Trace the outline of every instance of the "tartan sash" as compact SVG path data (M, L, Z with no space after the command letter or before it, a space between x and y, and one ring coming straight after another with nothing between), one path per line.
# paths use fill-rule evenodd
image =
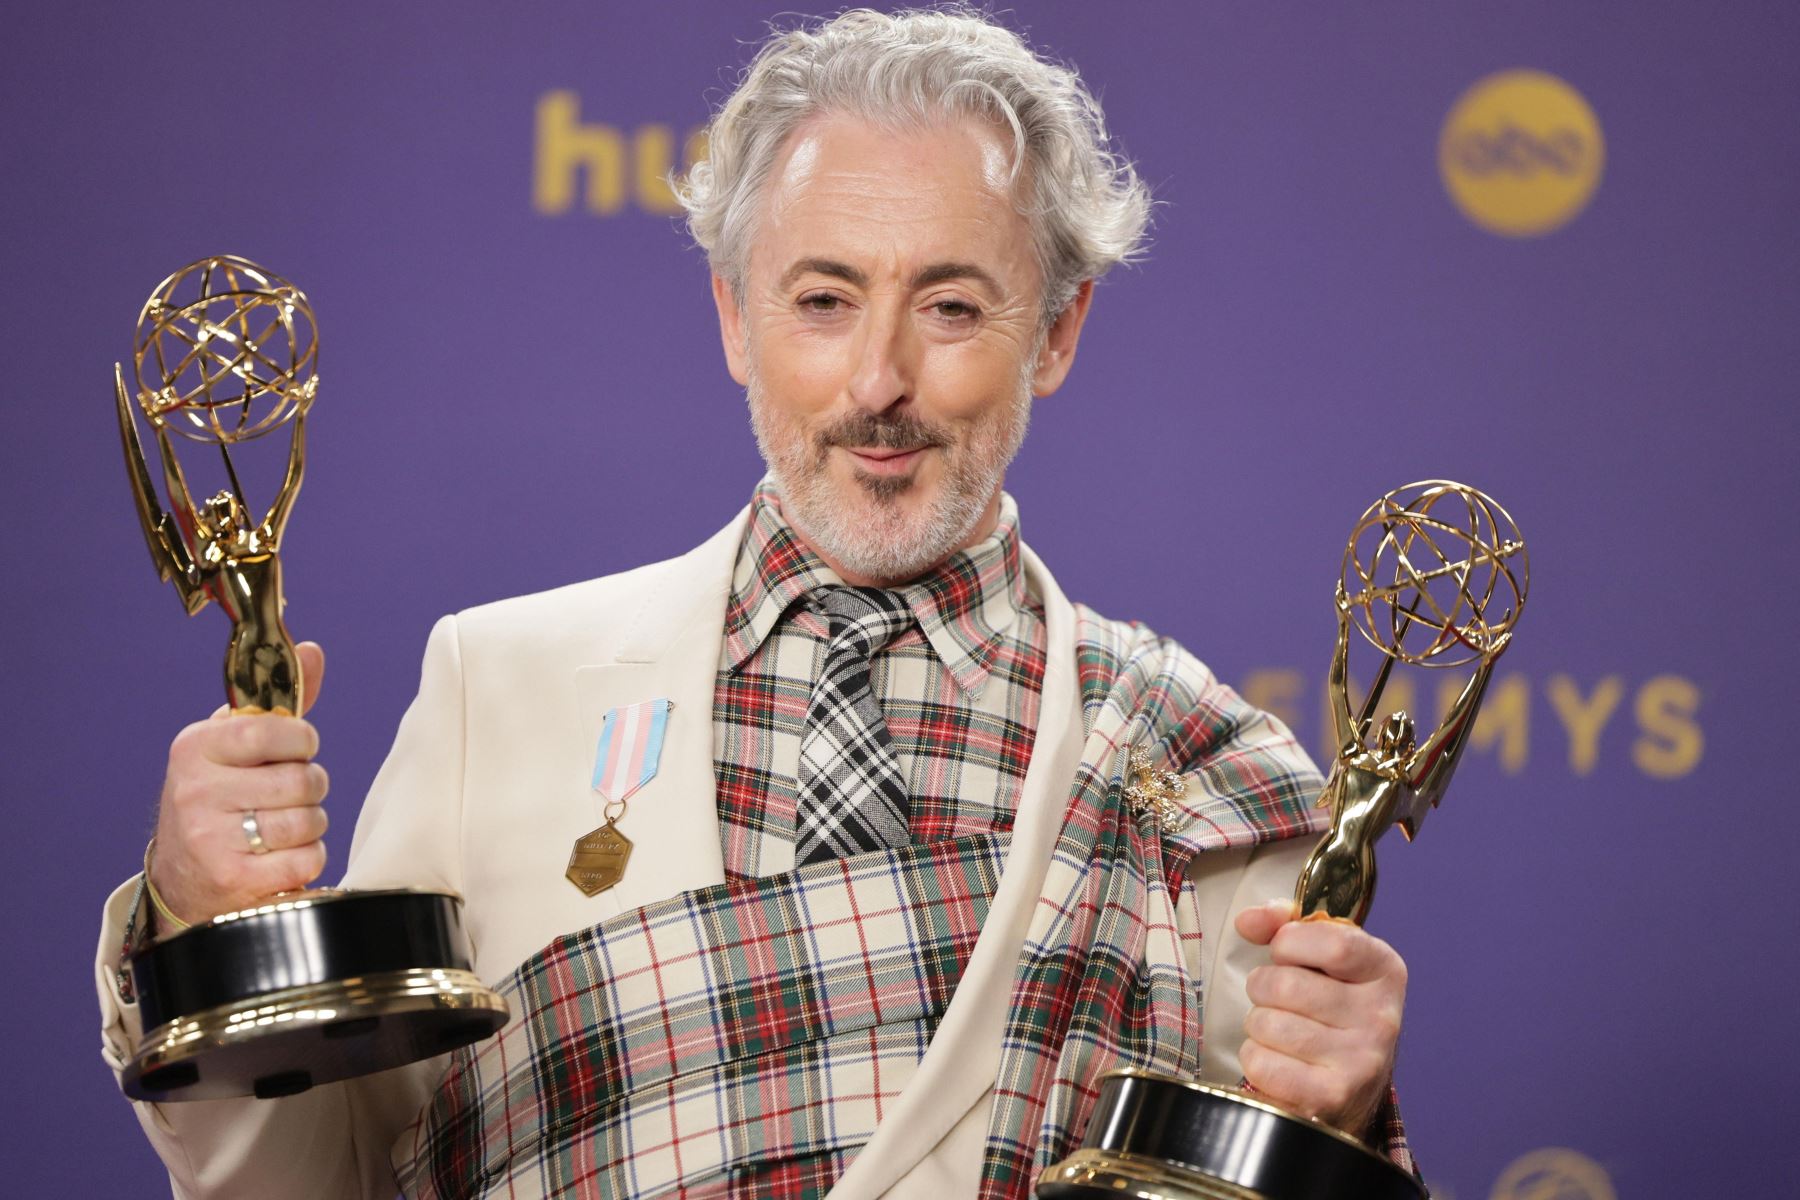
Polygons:
M1107 620L1077 605L1078 674L1086 739L1062 828L1022 947L1008 1011L981 1178L983 1200L1028 1196L1037 1175L1071 1151L1085 1127L1102 1073L1129 1065L1176 1074L1198 1072L1201 1050L1201 994L1195 971L1200 933L1191 890L1180 887L1194 854L1306 834L1322 827L1326 814L1312 806L1322 781L1284 726L1244 703L1180 646L1141 627ZM1124 799L1127 751L1135 745L1187 778L1173 829L1159 830L1152 816L1133 812Z
M458 1052L433 1101L394 1155L399 1184L408 1197L469 1197L500 1186L523 1196L649 1196L701 1180L730 1195L732 1178L790 1161L834 1178L914 1072L975 944L1005 860L1006 835L985 834L817 864L788 873L690 891L556 940L499 985L515 1016L498 1037Z

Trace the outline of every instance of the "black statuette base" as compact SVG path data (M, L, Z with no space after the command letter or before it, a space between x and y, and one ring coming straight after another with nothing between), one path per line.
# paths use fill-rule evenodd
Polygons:
M1096 1200L1100 1197L1130 1197L1134 1200L1424 1200L1425 1192L1414 1178L1355 1139L1321 1123L1289 1114L1270 1104L1238 1093L1141 1071L1123 1071L1104 1077L1081 1149L1045 1173L1036 1185L1039 1200Z
M509 1017L504 1000L473 975L460 915L461 899L447 893L415 891L306 892L184 931L137 952L131 964L146 1033L122 1076L122 1089L134 1099L164 1102L248 1096L271 1098L302 1092L315 1085L376 1072L441 1054L498 1032Z

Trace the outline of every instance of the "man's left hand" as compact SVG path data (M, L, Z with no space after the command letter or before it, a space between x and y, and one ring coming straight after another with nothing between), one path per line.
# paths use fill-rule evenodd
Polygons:
M1239 1056L1246 1080L1261 1095L1293 1111L1321 1119L1358 1137L1366 1132L1389 1088L1404 1004L1407 974L1403 960L1391 946L1350 922L1337 920L1297 920L1290 901L1278 901L1240 912L1235 923L1238 933L1253 944L1270 946L1272 962L1249 973L1246 989L1253 1006L1244 1020L1246 1039Z

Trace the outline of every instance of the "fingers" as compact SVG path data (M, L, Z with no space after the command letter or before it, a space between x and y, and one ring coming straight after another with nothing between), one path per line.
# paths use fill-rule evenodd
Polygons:
M222 712L187 727L172 742L159 811L151 878L165 904L179 918L190 923L253 906L273 894L303 887L317 878L326 865L322 837L329 822L321 805L329 790L329 775L313 759L320 746L316 728L300 717ZM317 646L308 644L300 650L314 689L323 660ZM254 812L265 852L255 854L244 823L248 812Z
M298 890L314 882L323 872L327 862L327 850L322 842L316 841L306 845L253 857L252 861L258 865L259 882L255 890L265 897L282 892Z
M151 876L165 902L182 921L192 925L222 913L250 908L277 894L306 887L319 877L328 862L325 844L317 840L256 855L250 852L240 819L237 828L216 830L207 838L175 843L180 852L165 854L160 832Z
M1254 1041L1247 1041L1240 1051L1240 1062L1246 1080L1254 1090L1305 1116L1319 1118L1354 1133L1367 1124L1367 1118L1359 1114L1368 1104L1347 1075L1329 1067L1304 1061Z
M300 663L303 689L300 701L300 715L304 716L317 701L325 671L325 657L322 647L316 642L306 641L298 644L296 650Z
M269 852L297 848L321 839L327 831L329 820L325 809L316 805L282 808L253 810L256 828ZM252 853L248 836L246 831L243 835L243 848L245 853ZM240 816L239 827L243 832L244 821Z
M1292 899L1277 899L1258 906L1241 910L1235 919L1234 926L1239 935L1253 945L1268 945L1280 929L1296 919L1296 910Z
M1367 1125L1388 1085L1401 1025L1406 983L1405 963L1389 945L1349 922L1288 919L1281 906L1264 906L1239 915L1238 930L1248 939L1266 935L1272 962L1250 972L1245 985L1252 1007L1243 1020L1246 1039L1239 1053L1246 1078L1256 1089L1289 1107L1355 1133Z
M231 897L229 903L232 909L250 907L278 893L304 888L323 872L328 857L323 842L315 842L259 855L243 854L232 857L230 865L218 868L215 882L222 894Z
M1253 1005L1278 1009L1303 1016L1326 1025L1345 1028L1356 1018L1358 1007L1344 984L1312 970L1300 967L1271 965L1255 968L1247 978L1246 991Z
M1257 1006L1251 1008L1244 1018L1243 1029L1248 1039L1264 1048L1273 1050L1301 1062L1316 1065L1327 1063L1344 1050L1349 1040L1343 1031L1286 1009Z
M214 786L225 801L216 807L232 819L241 821L241 813L248 811L267 811L319 805L329 792L329 778L325 768L314 762L281 762L250 768L231 768L215 775Z
M1396 972L1404 974L1404 964L1392 947L1352 923L1328 919L1314 920L1291 921L1279 928L1269 942L1272 961L1279 965L1308 967L1350 984L1370 982Z
M1390 1082L1399 1032L1399 1002L1389 1000L1376 984L1346 984L1306 967L1270 966L1252 972L1247 986L1254 1004L1242 1022L1246 1038L1238 1052L1246 1080L1259 1091L1290 1109L1321 1119L1356 1135L1366 1128Z
M1271 964L1250 971L1245 989L1253 1005L1283 1010L1333 1028L1352 1029L1390 1043L1397 1041L1404 1001L1404 978L1388 977L1362 984L1345 983L1307 967Z
M318 752L319 742L316 727L299 718L267 714L235 714L226 713L189 726L178 734L171 748L171 768L182 762L248 767L269 763L308 760Z
M165 809L159 821L156 857L158 864L184 858L205 869L205 875L242 865L231 861L240 856L256 856L246 824L246 815L254 813L256 827L267 851L297 848L322 837L330 822L324 809L316 804L295 804L278 807Z
M1240 911L1233 923L1238 934L1253 944L1270 946L1272 961L1279 964L1309 967L1346 982L1367 982L1397 971L1404 975L1404 963L1389 945L1350 922L1331 918L1297 918L1293 901L1282 899Z

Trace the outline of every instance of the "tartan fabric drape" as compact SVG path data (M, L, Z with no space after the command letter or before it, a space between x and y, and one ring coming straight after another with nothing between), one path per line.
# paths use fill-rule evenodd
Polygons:
M775 876L706 888L617 917L550 946L503 985L518 1016L497 1040L459 1053L444 1086L395 1162L408 1195L457 1198L499 1191L518 1196L821 1196L868 1138L916 1068L967 962L1008 849L1005 835L977 836L823 863ZM1181 883L1193 854L1305 833L1318 827L1317 776L1281 725L1246 705L1175 644L1079 609L1077 640L1086 745L1014 976L980 1182L984 1198L1026 1198L1036 1174L1071 1148L1091 1107L1099 1074L1123 1064L1179 1071L1197 1065L1202 1033L1197 914ZM1161 836L1122 799L1125 752L1140 744L1188 777L1177 830ZM1402 1137L1385 1147L1402 1164L1411 1163Z
M942 843L826 862L778 876L716 885L624 914L551 944L501 984L514 1018L497 1038L458 1052L436 1098L395 1155L398 1180L407 1196L441 1198L502 1194L548 1197L819 1195L873 1130L919 1062L979 933L1005 857L1005 835L978 835Z
M1102 1073L1129 1065L1178 1074L1198 1071L1202 1037L1201 994L1195 970L1199 933L1191 890L1181 887L1195 854L1305 834L1321 826L1321 812L1311 806L1321 782L1286 730L1242 701L1176 643L1079 608L1078 669L1087 738L1063 824L1019 960L1009 1010L982 1174L983 1198L1025 1197L1037 1175L1072 1149L1083 1129ZM1133 812L1123 798L1127 753L1131 746L1150 748L1155 761L1188 777L1175 830L1159 832L1153 816Z

